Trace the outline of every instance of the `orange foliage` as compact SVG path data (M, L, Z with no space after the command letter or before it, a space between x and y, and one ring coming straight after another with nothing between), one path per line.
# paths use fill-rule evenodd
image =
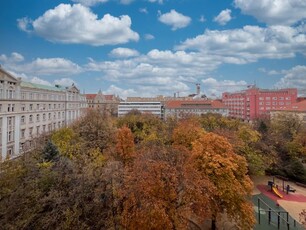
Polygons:
M199 138L204 132L205 131L201 128L200 124L196 118L191 118L184 120L180 121L175 129L174 129L172 137L174 147L175 146L183 146L189 149L191 149L192 145L192 141L193 142Z
M195 158L195 164L198 170L208 177L211 182L213 183L217 190L217 191L214 195L213 203L212 207L216 207L215 216L225 210L230 218L233 218L240 227L248 229L252 227L255 222L253 211L253 207L249 199L250 198L253 186L251 181L247 174L247 163L244 157L235 154L231 145L225 138L213 133L209 133L205 134L202 134L200 138L193 143L192 153Z
M128 127L125 126L117 130L117 136L116 151L119 156L124 163L126 163L131 160L134 156L135 154L135 150L134 139L133 135L131 131Z
M190 163L190 155L186 150L160 147L152 147L144 150L141 154L137 154L137 158L125 179L125 186L123 190L124 202L123 206L122 223L125 229L186 229L190 222L195 222L190 219L194 216L205 218L211 215L209 208L209 194L212 194L210 182L200 174Z

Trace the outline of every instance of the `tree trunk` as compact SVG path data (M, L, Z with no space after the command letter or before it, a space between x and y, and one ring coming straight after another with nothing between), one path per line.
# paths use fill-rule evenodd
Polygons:
M216 216L214 215L213 214L211 224L211 228L212 230L216 230Z

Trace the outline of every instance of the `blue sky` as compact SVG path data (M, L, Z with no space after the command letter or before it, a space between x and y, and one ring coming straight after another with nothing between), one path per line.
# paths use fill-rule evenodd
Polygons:
M69 85L75 83L82 92L95 93L100 89L106 94L117 94L122 97L139 96L172 95L178 91L181 95L195 93L195 83L201 83L201 89L207 96L218 95L225 91L233 91L244 89L250 84L256 83L260 88L271 88L298 87L301 96L306 94L306 0L223 0L218 2L210 0L42 0L6 0L1 2L0 15L0 62L3 68L27 81L52 85L56 84Z

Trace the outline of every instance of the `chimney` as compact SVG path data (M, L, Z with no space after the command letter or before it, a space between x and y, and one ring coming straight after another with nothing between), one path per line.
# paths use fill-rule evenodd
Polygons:
M199 95L200 95L200 83L197 83L196 86L196 94Z

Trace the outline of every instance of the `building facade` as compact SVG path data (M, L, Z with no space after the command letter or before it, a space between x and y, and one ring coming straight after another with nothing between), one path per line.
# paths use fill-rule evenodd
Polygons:
M183 117L187 115L200 115L210 113L215 113L220 114L223 116L228 116L229 111L228 109L221 101L217 100L188 100L190 101L182 100L171 100L173 101L169 101L165 102L164 109L165 118L170 117L174 117L178 118Z
M21 79L16 78L1 68L0 69L0 155L0 161L2 160L13 158L32 148L33 138L37 137L43 133L49 132L68 125L80 117L86 111L87 105L85 96L81 95L76 86L66 87L65 88L58 86L53 87L21 81Z
M134 110L138 110L140 112L146 114L152 114L157 116L161 118L163 118L163 107L161 102L153 101L130 101L128 102L120 102L120 104L118 106L118 117L120 117L124 116L130 112Z
M260 117L269 115L269 111L285 108L283 107L289 106L296 102L297 98L297 89L293 88L274 90L266 90L253 87L239 92L231 93L226 92L222 94L222 102L228 107L229 111L229 116L247 121L251 121Z
M282 115L295 117L299 119L305 126L306 124L306 98L305 100L301 100L289 106L285 107L281 109L276 110L272 110L270 111L271 119L277 119L277 117L282 116Z
M101 90L97 93L99 94L85 94L88 105L89 108L98 109L109 114L109 115L116 116L117 116L118 112L118 106L120 102L120 98L118 96L112 95L104 95L101 91Z

